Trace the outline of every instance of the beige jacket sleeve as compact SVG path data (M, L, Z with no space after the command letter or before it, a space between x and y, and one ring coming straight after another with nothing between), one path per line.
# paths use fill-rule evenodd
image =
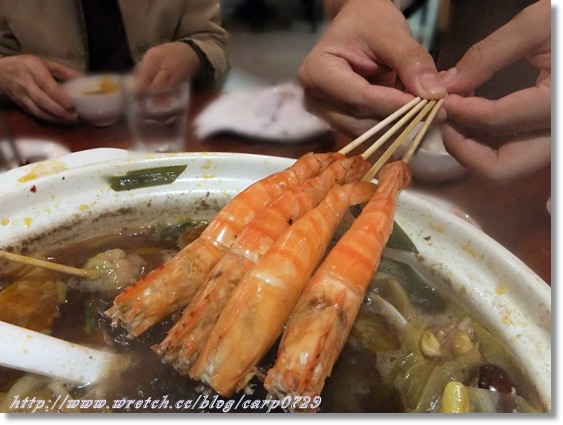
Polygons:
M211 66L215 83L220 84L225 78L229 68L226 47L228 35L226 30L221 25L221 9L219 0L134 0L120 0L120 6L122 13L130 47L134 62L140 61L143 55L150 47L163 43L173 41L191 41L199 48Z
M192 8L192 13L185 13L179 32L179 36L186 40L192 40L201 50L208 60L213 69L214 75L214 80L220 84L225 80L229 68L229 64L226 49L228 35L221 25L221 14L220 1L197 0L185 2Z

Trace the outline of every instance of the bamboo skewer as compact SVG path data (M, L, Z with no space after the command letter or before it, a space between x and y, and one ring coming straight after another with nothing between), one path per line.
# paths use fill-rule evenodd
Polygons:
M366 149L362 155L363 159L367 159L395 134L398 130L407 125L366 174L363 179L365 182L371 180L397 149L406 140L417 125L423 120L425 120L423 124L414 137L409 147L401 159L408 163L436 115L438 111L443 105L445 98L431 101L417 97L355 139L338 152L346 154L374 135L385 126L398 119L402 114L406 112L395 124ZM409 122L409 121L418 112L417 116Z
M366 174L362 180L368 181L372 179L397 149L408 137L413 130L435 105L437 101L431 101L425 105L425 106L395 140L386 150Z
M445 98L431 101L417 97L399 109L342 148L339 152L345 155L370 138L383 128L399 118L405 113L395 124L366 149L362 155L363 159L367 159L396 133L400 129L418 112L418 114L407 126L376 162L364 177L363 180L367 181L371 180L390 157L397 149L408 137L415 127L427 116L428 116L424 123L418 131L409 147L401 159L408 163L436 115L438 111L443 105Z
M403 156L402 160L408 163L425 134L436 115L438 111L441 107L445 100L444 97L437 102L435 106L430 112L429 116L425 121L423 125L415 137L409 148Z
M91 280L97 279L101 276L101 272L99 270L89 269L84 269L73 267L35 258L3 251L0 251L0 259L2 259L32 266L82 277Z
M385 133L370 146L362 155L363 159L367 159L388 140L388 139L411 119L413 115L419 111L428 104L428 100L424 100L415 106L400 120L390 129Z
M406 111L413 107L422 100L420 97L416 97L416 98L412 100L367 131L351 142L340 150L339 153L345 154L345 155L377 133L380 130L392 122L399 117Z

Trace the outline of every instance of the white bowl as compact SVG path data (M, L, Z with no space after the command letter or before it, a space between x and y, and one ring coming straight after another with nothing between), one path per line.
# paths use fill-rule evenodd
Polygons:
M466 174L466 169L454 158L447 152L443 144L439 126L431 124L419 147L409 162L409 166L415 179L422 181L434 183L438 183L457 180ZM419 124L403 144L397 150L394 156L398 158L405 152L420 125Z
M78 114L86 121L96 126L109 126L120 120L124 112L124 104L120 84L120 75L102 74L104 75L93 75L80 77L66 82L62 85L63 89L71 98ZM105 79L116 89L111 91L99 93L102 81Z
M69 155L56 160L59 165L51 172L26 181L20 179L33 173L33 164L0 175L0 187L4 188L0 205L0 250L9 247L19 251L23 246L30 252L47 251L61 244L93 236L105 224L108 229L157 222L177 221L178 217L209 218L235 194L256 180L287 167L294 160L257 155L216 153L143 154L112 149L97 149ZM437 277L441 290L452 295L475 317L512 348L518 363L527 373L546 410L551 410L551 291L549 286L516 257L488 236L461 218L406 189L400 196L395 218L417 247L428 269ZM187 168L173 184L116 192L110 189L106 177L113 175L121 175L131 170L161 166L186 164ZM29 185L35 185L36 191L30 196ZM202 198L209 207L201 210Z

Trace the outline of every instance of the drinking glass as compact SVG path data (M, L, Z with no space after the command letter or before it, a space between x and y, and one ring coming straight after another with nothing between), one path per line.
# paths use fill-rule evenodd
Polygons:
M149 152L180 152L184 150L185 143L187 115L190 98L190 86L188 80L176 86L160 90L140 90L136 88L134 76L130 76L123 79L123 93L127 120L133 141L133 150Z

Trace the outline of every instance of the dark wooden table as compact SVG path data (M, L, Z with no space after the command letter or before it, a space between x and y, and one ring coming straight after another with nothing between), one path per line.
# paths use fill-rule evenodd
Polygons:
M452 202L471 216L482 228L489 235L517 256L550 285L551 283L551 217L546 208L546 204L551 192L551 166L532 175L508 182L495 182L474 176L468 176L456 182L434 185L413 181L411 187L423 190ZM62 143L72 151L103 147L129 148L131 141L126 125L122 122L110 127L99 128L83 125L68 127L47 124L33 119L14 107L5 107L6 120L16 137L34 137L48 139ZM247 140L227 135L218 136L204 141L196 140L189 128L186 135L186 151L195 152L201 151L214 152L242 152L296 158L307 152L336 151L350 140L341 135L332 134L299 144L278 144ZM194 117L213 97L200 97L194 100L190 113L190 118Z

